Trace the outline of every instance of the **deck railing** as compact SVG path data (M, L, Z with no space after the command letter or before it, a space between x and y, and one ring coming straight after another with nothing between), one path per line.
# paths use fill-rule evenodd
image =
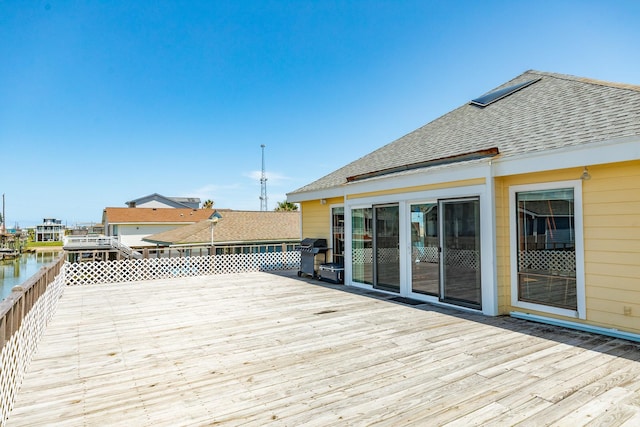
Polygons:
M60 256L53 264L43 268L36 274L21 285L14 287L10 295L0 303L0 425L4 425L13 406L14 400L28 366L36 350L40 339L47 325L54 314L65 284L64 279L64 256Z
M107 249L114 248L129 257L134 258L141 258L142 254L121 243L117 237L109 236L66 236L63 240L64 249L71 248L76 249L89 248L96 249L94 248Z
M237 273L255 271L268 271L298 269L300 262L300 251L287 251L285 252L220 254L213 256L195 256L176 258L150 258L78 263L65 263L65 280L68 285L81 285L115 283L208 275Z
M11 294L0 304L0 426L4 426L13 406L18 391L30 362L37 348L39 341L56 310L58 301L67 285L84 285L125 282L256 271L270 271L300 268L300 251L284 251L280 252L219 254L214 256L203 256L172 258L127 259L115 261L107 261L76 263L63 262L65 258L63 254L55 263L43 268L23 284L14 288Z

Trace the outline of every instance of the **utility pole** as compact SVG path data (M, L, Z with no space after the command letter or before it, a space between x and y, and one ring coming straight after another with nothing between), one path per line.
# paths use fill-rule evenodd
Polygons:
M260 181L261 185L261 194L260 199L261 203L260 208L261 211L268 211L267 202L267 191L266 182L267 180L266 175L265 164L264 151L265 145L263 144L261 145L262 153L262 169Z

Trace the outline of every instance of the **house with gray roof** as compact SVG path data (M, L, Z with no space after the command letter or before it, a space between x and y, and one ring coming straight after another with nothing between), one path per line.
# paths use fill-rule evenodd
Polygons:
M599 81L586 78L530 70L464 104L414 131L288 194L287 201L301 204L303 237L326 238L331 244L333 261L344 264L345 284L460 309L480 312L490 316L505 315L640 339L640 135L640 86Z
M157 193L152 194L125 202L128 207L149 208L183 208L200 209L200 198L194 197L166 197Z

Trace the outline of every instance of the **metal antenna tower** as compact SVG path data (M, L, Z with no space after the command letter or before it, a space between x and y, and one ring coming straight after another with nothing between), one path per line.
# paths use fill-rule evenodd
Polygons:
M263 211L268 211L267 202L267 193L266 180L267 182L265 166L264 151L265 145L263 144L261 145L262 151L262 169L260 181L261 185L261 194L260 199L261 203L260 210Z

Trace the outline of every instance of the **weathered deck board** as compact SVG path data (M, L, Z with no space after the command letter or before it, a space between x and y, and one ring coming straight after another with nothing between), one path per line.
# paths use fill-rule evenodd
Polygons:
M138 283L68 288L31 365L8 424L12 426L77 425L327 425L533 425L632 425L640 419L640 345L621 340L545 326L508 318L493 318L426 305L407 306L347 289L272 274L250 273Z

